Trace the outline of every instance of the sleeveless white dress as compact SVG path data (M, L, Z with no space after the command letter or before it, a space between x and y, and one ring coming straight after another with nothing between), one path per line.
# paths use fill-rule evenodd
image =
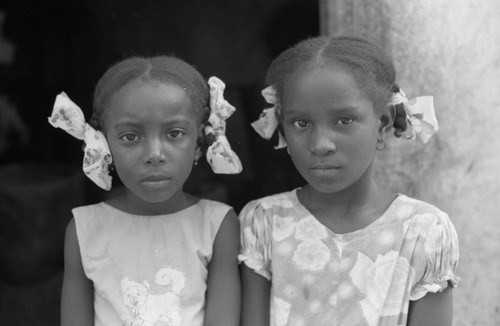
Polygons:
M221 224L230 207L221 203L203 199L194 205L172 214L149 216L141 216L129 214L104 203L75 208L73 212L84 271L86 275L94 284L94 299L95 325L143 325L202 326L204 317L205 297L208 265L211 259L214 240Z

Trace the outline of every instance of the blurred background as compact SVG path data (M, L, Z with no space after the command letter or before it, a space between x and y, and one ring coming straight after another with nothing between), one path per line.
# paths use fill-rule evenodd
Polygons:
M273 151L276 138L269 142L261 139L248 125L258 117L265 104L260 95L267 66L276 55L303 38L319 35L355 34L375 41L394 57L401 85L409 96L434 94L441 130L427 147L411 146L393 139L378 159L377 178L390 188L433 203L449 213L459 234L462 256L459 273L463 279L455 293L455 325L500 325L500 220L496 205L500 199L500 136L497 130L500 123L500 3L495 0L458 0L454 2L439 0L406 1L382 0L371 2L348 0L165 0L159 1L99 0L3 0L0 4L0 325L58 325L64 231L73 207L97 202L113 195L99 189L81 173L82 143L59 129L52 128L47 121L56 95L64 90L82 109L87 119L91 117L93 88L98 79L110 65L126 57L137 55L175 54L193 65L207 78L215 74L227 84L226 97L238 109L228 122L228 137L244 166L243 173L236 176L213 175L205 161L196 166L186 186L187 190L200 196L226 202L239 211L248 200L294 188L304 184L284 151Z

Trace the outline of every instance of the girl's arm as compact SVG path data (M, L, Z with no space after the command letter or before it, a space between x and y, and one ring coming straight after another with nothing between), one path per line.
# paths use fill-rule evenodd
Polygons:
M66 229L64 256L64 274L61 301L61 326L74 325L83 326L90 325L94 325L93 298L93 284L86 276L83 269L79 247L77 239L75 222L72 218Z
M225 217L216 236L213 249L213 255L208 267L207 294L207 299L204 324L206 326L235 326L239 325L240 317L240 307L241 295L237 256L239 252L239 222L236 215L233 210L230 210Z
M268 326L270 323L270 281L255 272L243 263L241 264L242 280L242 321L241 326Z
M427 325L440 326L452 326L452 310L453 306L452 297L452 290L451 286L449 286L441 292L435 293L428 293L421 299L414 301L410 301L408 321L408 326L423 326Z

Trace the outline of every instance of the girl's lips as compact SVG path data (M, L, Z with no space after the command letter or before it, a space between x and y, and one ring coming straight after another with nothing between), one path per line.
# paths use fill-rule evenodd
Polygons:
M314 165L310 168L313 170L332 170L339 169L341 168L337 165L329 164L317 164L319 165Z
M153 190L158 190L163 189L168 186L170 182L170 178L168 178L164 176L153 176L145 178L141 181L142 185L148 189Z
M310 169L311 173L319 177L332 177L337 175L341 169L340 166L331 164L316 164L318 165L313 165Z
M147 183L151 183L165 181L169 180L170 178L166 176L162 175L152 175L140 180L143 182Z

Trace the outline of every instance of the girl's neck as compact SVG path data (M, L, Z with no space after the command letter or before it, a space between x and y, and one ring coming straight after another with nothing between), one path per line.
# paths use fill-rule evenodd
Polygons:
M156 203L147 202L136 196L136 195L125 188L125 189L119 191L116 196L108 200L106 203L129 214L148 216L157 215L172 214L197 203L199 199L181 190L174 194L172 197L165 201Z
M372 177L371 168L353 185L343 190L335 193L323 193L318 191L308 184L302 189L298 193L299 198L309 211L319 218L322 214L330 219L343 220L352 220L359 219L364 220L366 216L373 216L377 217L384 212L397 195L379 186Z

